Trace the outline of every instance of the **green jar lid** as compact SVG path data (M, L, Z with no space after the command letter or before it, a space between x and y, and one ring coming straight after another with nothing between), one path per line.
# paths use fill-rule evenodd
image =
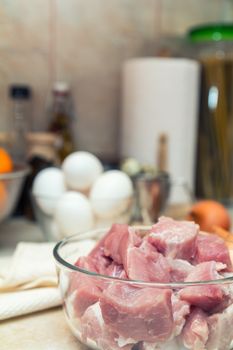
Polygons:
M199 26L191 28L188 33L188 38L193 42L215 41L228 41L233 40L233 23L228 23L220 24L222 23L218 23L216 24L212 24Z

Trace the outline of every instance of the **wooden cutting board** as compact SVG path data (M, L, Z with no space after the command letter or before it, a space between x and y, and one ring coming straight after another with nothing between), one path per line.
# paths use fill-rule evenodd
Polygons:
M3 350L88 350L88 348L76 340L68 327L62 309L59 307L51 310L37 313L0 322L0 349Z

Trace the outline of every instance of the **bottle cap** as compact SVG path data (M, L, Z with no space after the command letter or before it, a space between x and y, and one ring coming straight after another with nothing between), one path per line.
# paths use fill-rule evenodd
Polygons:
M191 28L187 34L189 39L193 42L197 42L216 41L232 41L233 39L233 24L231 23L211 23L209 24L199 25Z
M9 86L9 96L14 99L29 99L31 96L31 89L28 85L20 84L14 84Z

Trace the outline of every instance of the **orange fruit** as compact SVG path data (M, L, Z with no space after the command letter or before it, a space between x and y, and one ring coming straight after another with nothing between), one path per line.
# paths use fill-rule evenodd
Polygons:
M3 211L6 205L7 199L7 191L5 186L3 182L4 181L0 181L0 214Z
M0 148L0 173L7 173L12 171L13 169L13 164L12 160L10 156L4 148Z

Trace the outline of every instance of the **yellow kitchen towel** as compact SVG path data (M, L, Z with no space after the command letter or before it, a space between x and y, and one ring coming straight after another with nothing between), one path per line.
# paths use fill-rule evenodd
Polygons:
M54 307L60 305L62 302L58 288L58 281L53 253L54 243L28 243L20 242L16 248L15 252L10 260L8 264L0 262L0 320ZM80 255L85 255L91 250L96 241L88 239L79 243L75 252L76 260Z

